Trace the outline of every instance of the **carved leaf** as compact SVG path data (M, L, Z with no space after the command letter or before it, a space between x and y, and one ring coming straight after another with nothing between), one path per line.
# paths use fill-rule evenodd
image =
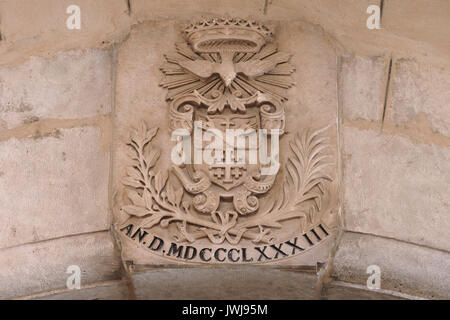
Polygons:
M126 154L130 159L134 160L138 160L138 158L136 150L134 147L130 147L132 148L127 148L126 153Z
M124 177L122 180L122 182L124 185L129 186L135 188L143 188L143 184L140 182L130 177Z
M142 143L146 136L147 131L147 127L145 123L145 122L142 121L138 130L138 134L137 136L138 138L141 142Z
M151 194L146 188L143 193L143 196L144 204L148 209L152 209L153 201L152 195Z
M163 215L153 214L150 218L146 219L144 224L141 226L144 228L151 228L156 225L160 223L160 222L163 217Z
M141 217L146 215L150 213L148 211L146 208L134 205L127 205L122 207L123 211L124 211L128 214L134 216Z
M168 182L166 188L167 194L167 198L170 203L176 206L179 206L181 202L183 195L184 192L183 188L181 188L175 189L172 183Z
M130 167L132 166L126 168L126 173L127 171L128 176L137 181L139 181L143 178L139 170L134 167Z
M228 104L229 102L230 108L234 111L238 110L244 112L245 112L246 108L244 104L232 96L231 95L228 99Z
M146 132L145 139L145 143L149 142L150 141L154 138L157 133L158 129L158 127L155 127L150 129Z
M150 149L146 156L146 159L148 167L150 168L154 167L156 163L160 156L160 151L157 149L152 149L154 148Z
M128 198L132 201L133 204L137 206L141 206L144 207L145 205L145 201L136 191L129 189L127 191Z
M308 200L313 199L320 198L321 196L320 194L315 192L311 192L303 196L297 197L295 205L296 205L300 204Z
M182 187L178 189L175 192L175 201L177 205L180 205L184 192L184 191Z
M165 185L167 181L168 177L168 173L165 171L161 171L157 173L155 177L155 188L158 194L161 192Z
M171 182L167 183L166 192L167 190L167 199L169 202L170 203L174 205L177 205L176 200L176 196L175 191L171 183L169 183Z

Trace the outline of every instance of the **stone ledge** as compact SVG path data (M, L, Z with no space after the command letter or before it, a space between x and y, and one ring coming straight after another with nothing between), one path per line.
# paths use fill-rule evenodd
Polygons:
M389 292L386 290L370 290L366 287L359 285L337 281L331 283L324 286L323 299L330 300L397 300L414 299L415 297L408 296L404 295L400 295L395 292Z
M131 23L126 0L79 0L75 1L67 0L29 0L23 1L7 0L0 3L0 11L7 13L2 15L1 28L3 39L0 44L0 64L15 63L22 61L24 57L32 55L46 55L58 51L78 48L95 47L102 47L122 40L129 31ZM67 7L74 4L79 5L81 12L81 29L69 30L66 25L66 20L70 17L66 12Z
M450 280L447 275L450 263L450 253L419 246L395 240L364 234L346 232L342 238L334 259L334 276L336 280L365 285L369 276L366 272L368 266L373 265L379 266L381 271L381 289L393 291L414 296L435 299L450 299Z
M126 282L122 280L114 281L95 283L85 286L77 290L76 289L72 290L67 289L50 292L46 292L30 296L19 298L14 300L126 300L130 299L130 295L128 286Z
M438 133L450 139L450 109L448 105L450 98L450 93L448 89L450 86L450 73L448 69L443 68L424 63L420 63L412 59L397 59L393 65L393 72L391 81L390 106L385 112L394 125L403 125L411 127L418 127L425 126L429 127L431 132Z
M235 299L243 300L247 299L258 300L283 299L316 299L317 278L315 274L299 272L295 270L258 267L230 267L176 268L155 269L132 275L137 299L178 299L210 300Z
M81 269L81 286L91 283L120 279L121 262L114 246L112 237L108 231L101 232L78 235L19 246L0 250L0 282L2 286L0 293L0 299L6 299L25 296L41 292L65 288L67 279L70 275L65 272L70 265L78 265Z
M389 58L381 56L368 58L359 56L345 56L341 58L341 68L339 71L339 89L340 103L342 104L343 114L345 118L353 120L362 119L381 122L384 101L386 90L386 84L389 62Z
M113 64L111 50L103 50L89 49L61 52L51 59L32 57L26 62L18 66L0 68L0 86L2 94L0 96L0 131L13 128L25 124L33 123L39 120L48 118L57 119L73 119L91 117L111 113L112 91L112 76Z

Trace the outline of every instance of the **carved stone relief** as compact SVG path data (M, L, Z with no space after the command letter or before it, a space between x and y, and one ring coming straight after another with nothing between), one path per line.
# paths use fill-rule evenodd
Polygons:
M134 124L126 144L127 160L120 188L122 196L115 209L123 218L115 226L126 250L140 249L139 254L158 255L157 263L277 263L304 254L330 239L334 233L336 222L336 189L335 160L329 137L330 125L313 125L300 128L295 132L286 132L286 122L291 120L286 109L290 88L295 85L292 75L297 71L290 61L292 54L278 50L273 29L261 23L241 19L219 18L192 23L184 29L185 42L175 43L175 50L164 55L165 61L161 67L163 78L159 86L167 90L166 103L167 125L149 125L143 120ZM163 145L154 142L161 130L167 130L173 140ZM171 165L160 166L160 158L162 153L171 154ZM209 162L202 157L211 154Z

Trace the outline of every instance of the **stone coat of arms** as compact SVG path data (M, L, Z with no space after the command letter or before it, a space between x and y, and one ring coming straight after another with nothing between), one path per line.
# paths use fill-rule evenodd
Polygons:
M201 240L212 245L238 245L245 241L255 244L272 244L282 241L278 231L294 221L298 226L298 234L304 234L310 243L315 234L319 239L328 235L329 229L320 217L326 211L329 195L328 184L332 179L326 171L331 164L327 150L327 138L322 135L326 128L313 131L304 129L292 136L288 150L289 156L284 164L278 164L278 143L285 133L285 114L284 103L288 100L287 92L294 84L291 76L296 70L290 62L291 54L280 51L273 40L274 32L268 27L258 22L229 18L217 18L193 23L184 30L186 41L175 45L175 52L165 55L165 62L161 68L164 77L160 85L168 90L167 97L170 133L177 135L180 148L166 149L183 157L182 163L174 163L169 170L156 170L161 150L152 144L157 128L149 128L143 123L131 136L129 143L132 165L127 168L127 174L123 180L130 202L120 207L134 222L133 229L150 232L154 229L165 230L172 242L196 245ZM217 148L210 152L212 161L196 160L196 154L204 155L211 146L212 140ZM168 179L170 175L180 183L174 184ZM208 139L197 139L197 132L203 137L209 135ZM130 236L132 227L124 228ZM236 134L230 138L230 128ZM271 153L266 159L261 155Z

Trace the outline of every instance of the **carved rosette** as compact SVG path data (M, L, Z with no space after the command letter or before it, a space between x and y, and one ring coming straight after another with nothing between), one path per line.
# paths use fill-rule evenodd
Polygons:
M170 240L182 244L238 245L245 241L255 244L273 244L285 240L278 237L279 231L288 223L295 221L299 227L298 234L314 234L320 239L327 237L330 230L321 217L329 210L329 192L328 185L332 180L326 170L330 165L326 139L321 135L326 129L301 131L290 140L288 161L281 165L282 169L268 174L263 173L264 164L247 162L231 164L221 162L210 164L188 162L181 165L173 165L170 171L156 171L159 154L152 141L157 132L157 128L149 128L143 123L133 134L128 144L131 151L130 159L134 164L128 168L123 182L127 189L130 202L120 208L138 223L124 225L121 230L133 239L134 232L150 232L154 229L163 230ZM257 22L240 19L221 18L202 21L189 25L185 30L186 42L175 44L175 53L165 55L166 63L161 67L164 77L160 85L168 90L167 97L169 121L169 130L180 132L186 136L194 135L194 121L202 121L201 130L212 129L225 133L227 129L241 129L267 132L269 144L275 132L278 140L284 133L286 120L284 106L287 99L287 90L294 84L291 75L295 69L289 62L291 55L280 51L272 41L274 34L270 28ZM180 182L177 186L170 182L169 174ZM193 143L193 150L199 147L203 152L204 145L197 146ZM248 144L245 153L252 148ZM233 158L239 151L234 150Z

